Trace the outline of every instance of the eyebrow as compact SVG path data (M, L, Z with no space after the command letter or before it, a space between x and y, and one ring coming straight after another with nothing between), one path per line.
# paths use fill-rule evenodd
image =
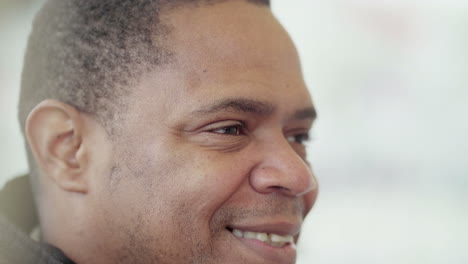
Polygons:
M191 115L196 116L215 113L217 112L229 110L240 112L256 114L257 115L267 116L273 114L277 108L274 105L268 102L245 98L227 98L214 103L202 109L192 112ZM293 115L293 119L304 120L308 119L315 120L317 116L315 108L311 106L296 111Z
M302 120L308 119L315 120L317 117L317 113L314 107L308 107L303 109L302 109L295 112L294 117L295 119Z
M195 115L201 115L213 113L225 110L231 110L239 112L252 113L258 115L271 115L275 111L275 107L270 103L251 99L241 98L231 98L225 99L214 103L207 107L203 109L194 111L192 114Z

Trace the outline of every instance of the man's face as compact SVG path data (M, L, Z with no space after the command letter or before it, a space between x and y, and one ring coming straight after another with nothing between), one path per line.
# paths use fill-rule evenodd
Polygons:
M173 27L166 41L174 53L174 61L153 71L144 77L128 100L129 104L118 138L107 142L110 148L97 145L108 157L108 162L95 165L97 171L105 170L107 176L95 179L96 208L92 219L97 240L104 240L95 250L118 263L294 263L296 254L294 247L304 218L314 202L317 190L316 182L306 161L305 147L302 142L312 125L314 113L310 96L304 84L296 51L288 36L272 15L268 8L241 1L230 1L225 3L198 7L182 7L164 16L163 21Z

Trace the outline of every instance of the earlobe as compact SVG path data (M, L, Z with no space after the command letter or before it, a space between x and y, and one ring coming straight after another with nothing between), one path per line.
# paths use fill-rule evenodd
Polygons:
M87 192L87 181L84 173L87 165L86 152L82 143L82 139L83 123L79 112L73 107L64 103L54 100L45 100L36 106L30 113L26 121L26 127L25 131L27 140L39 168L42 173L42 177L47 177L50 179L62 189L69 192L78 192L83 193Z

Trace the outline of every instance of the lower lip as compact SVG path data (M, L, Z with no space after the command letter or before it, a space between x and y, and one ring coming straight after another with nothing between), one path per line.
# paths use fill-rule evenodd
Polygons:
M267 260L272 263L279 263L283 264L290 263L295 263L296 255L296 251L295 246L289 243L282 247L274 247L265 243L255 239L241 238L235 236L231 233L232 237L233 236L254 252L265 260Z

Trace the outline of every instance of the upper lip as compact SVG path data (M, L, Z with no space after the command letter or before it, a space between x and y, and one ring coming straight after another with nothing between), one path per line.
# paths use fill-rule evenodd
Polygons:
M296 237L300 232L301 227L301 223L293 222L265 222L267 223L247 224L236 224L228 225L228 229L237 229L242 231L264 233L271 233L276 234L282 236L286 236L290 235Z

